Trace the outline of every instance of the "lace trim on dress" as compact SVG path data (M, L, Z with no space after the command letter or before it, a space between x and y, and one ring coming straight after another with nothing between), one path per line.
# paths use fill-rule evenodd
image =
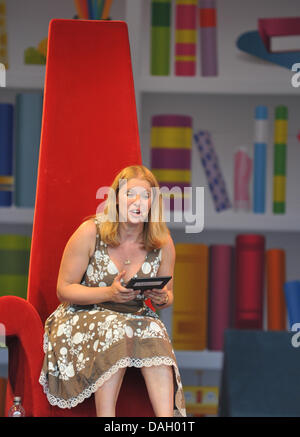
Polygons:
M49 389L48 380L43 370L41 373L39 379L39 383L41 384L50 404L62 408L71 408L76 406L97 391L98 388L121 368L130 367L138 367L136 368L164 365L173 365L175 370L178 387L178 392L182 385L179 381L179 373L175 362L172 358L168 357L156 357L140 359L138 358L125 357L121 359L91 385L85 389L77 396L66 400L55 396L49 393ZM173 417L186 417L186 409L179 408L173 410Z

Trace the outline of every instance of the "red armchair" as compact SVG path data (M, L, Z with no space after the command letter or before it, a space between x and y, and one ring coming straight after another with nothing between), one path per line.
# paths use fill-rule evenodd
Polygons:
M9 350L9 376L6 400L6 414L13 401L13 395L21 396L27 416L96 416L94 396L71 409L63 409L50 405L38 381L44 356L42 345L45 320L59 304L56 294L57 277L64 248L71 235L87 216L95 213L103 199L97 200L97 191L100 187L109 186L118 172L127 165L141 164L141 158L127 24L121 21L107 21L54 19L50 21L44 95L44 100L35 207L28 284L27 300L12 296L0 297L0 322L5 323ZM123 417L154 416L144 380L138 368L127 368L117 404L116 414Z

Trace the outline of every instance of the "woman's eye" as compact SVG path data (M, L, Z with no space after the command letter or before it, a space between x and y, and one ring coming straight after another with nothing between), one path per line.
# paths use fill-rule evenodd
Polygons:
M150 193L144 193L142 196L143 198L148 199L150 197ZM135 195L133 192L128 191L127 194L128 197L131 197Z

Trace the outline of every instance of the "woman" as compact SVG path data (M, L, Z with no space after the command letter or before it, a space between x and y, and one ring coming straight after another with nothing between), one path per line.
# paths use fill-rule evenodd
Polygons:
M145 166L133 165L123 169L114 179L103 212L83 222L69 239L63 254L57 282L57 295L61 303L45 322L44 348L45 356L40 379L49 402L62 408L71 408L94 393L97 417L115 417L115 406L126 369L129 365L140 368L145 381L154 412L157 417L186 416L184 397L181 380L175 356L166 328L156 313L145 304L145 299L150 298L154 309L168 308L173 302L173 278L161 289L148 290L141 294L139 290L128 289L124 286L133 277L173 276L175 260L175 247L169 231L162 217L162 201L157 180Z

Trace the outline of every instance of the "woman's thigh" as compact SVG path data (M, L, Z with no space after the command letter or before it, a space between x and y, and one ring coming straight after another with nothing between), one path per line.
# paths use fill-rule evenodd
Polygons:
M125 367L126 368L121 368L106 381L104 383L95 393L95 400L101 402L102 400L107 402L110 400L114 404L117 400L118 396L124 376L127 368Z

